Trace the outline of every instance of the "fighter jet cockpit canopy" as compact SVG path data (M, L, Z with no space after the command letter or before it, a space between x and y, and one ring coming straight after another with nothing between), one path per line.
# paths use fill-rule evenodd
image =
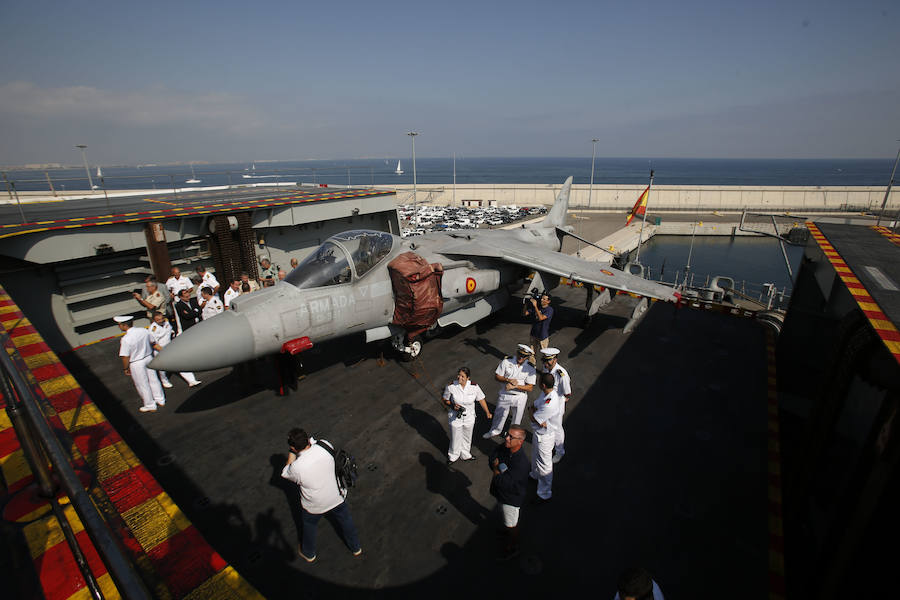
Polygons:
M304 289L349 283L354 275L357 278L361 277L388 255L393 247L393 235L384 232L365 230L354 230L341 233L331 237L305 259L292 271L287 276L285 281L299 288Z

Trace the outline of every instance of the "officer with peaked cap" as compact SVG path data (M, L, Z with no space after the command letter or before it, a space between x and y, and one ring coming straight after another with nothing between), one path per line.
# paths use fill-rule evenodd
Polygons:
M563 427L563 418L566 405L572 393L571 382L568 372L558 362L559 349L550 347L541 350L543 366L543 371L554 375L556 383L554 389L560 399L559 411L553 420L555 435L556 436L553 460L554 464L559 462L565 453L564 443L565 439L565 433Z
M491 427L483 436L486 440L500 434L503 430L507 417L512 409L511 424L520 425L527 400L527 395L533 388L536 382L536 370L528 361L534 356L531 347L525 344L519 344L515 357L507 357L502 360L495 371L495 380L502 384L500 389Z
M133 327L133 316L114 316L114 320L125 334L121 339L119 355L121 359L125 375L130 375L141 398L143 405L139 410L143 412L153 412L157 410L157 406L165 406L165 398L162 386L155 370L148 369L147 364L153 359L153 351L150 332L146 329L141 327Z

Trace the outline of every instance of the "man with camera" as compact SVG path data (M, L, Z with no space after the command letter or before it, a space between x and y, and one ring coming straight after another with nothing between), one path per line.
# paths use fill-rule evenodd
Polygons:
M147 317L152 320L154 311L158 311L162 312L166 301L164 296L158 289L158 285L155 278L147 277L145 284L147 296L142 298L139 289L133 290L133 296L143 307L147 309Z
M526 297L523 306L523 315L532 319L532 325L530 333L530 342L533 353L549 346L549 328L554 312L551 306L551 298L548 292L545 291L540 293L534 292L530 297ZM533 358L528 361L534 366L534 360Z
M506 560L518 555L518 524L520 508L525 499L528 474L530 469L529 460L522 448L526 435L525 429L517 424L509 428L504 444L498 446L491 454L489 461L493 474L489 492L498 500L506 535L505 544L499 559Z
M321 444L329 444L323 440L318 441L311 437L302 429L294 428L288 434L289 455L281 476L299 486L301 498L302 539L297 553L310 564L316 560L316 537L317 525L322 516L330 515L338 528L343 540L354 556L360 556L362 552L357 531L344 497L346 493L339 488L336 476L334 456Z

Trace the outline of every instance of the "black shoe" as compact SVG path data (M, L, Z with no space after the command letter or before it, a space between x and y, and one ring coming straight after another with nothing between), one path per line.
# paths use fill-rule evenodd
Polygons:
M507 561L519 556L520 552L518 548L506 548L501 554L497 556L497 561Z
M467 462L476 460L476 457L474 456L469 456L471 457L467 458L462 459L462 460Z
M542 498L538 496L534 499L533 504L540 506L548 504L551 502L552 498Z
M447 458L446 463L449 466L453 465L456 461L448 459Z

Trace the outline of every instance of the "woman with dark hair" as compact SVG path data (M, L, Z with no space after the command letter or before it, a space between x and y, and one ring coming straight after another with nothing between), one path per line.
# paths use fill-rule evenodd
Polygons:
M457 380L447 385L443 395L444 404L449 407L448 416L450 428L450 445L447 464L452 464L461 457L463 461L474 461L475 457L471 455L471 442L475 421L475 401L480 403L488 419L492 417L485 400L485 395L479 386L470 380L470 370L464 366L458 370Z

